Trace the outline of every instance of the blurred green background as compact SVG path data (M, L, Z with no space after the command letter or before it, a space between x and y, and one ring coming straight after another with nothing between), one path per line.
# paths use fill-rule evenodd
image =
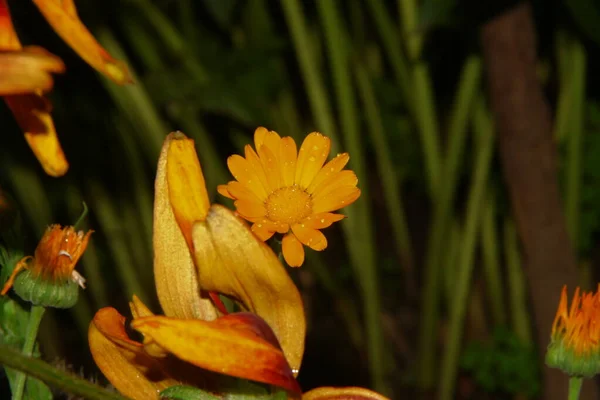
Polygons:
M76 3L83 21L112 55L127 62L136 83L122 88L95 73L62 42L29 1L9 1L14 21L23 43L40 45L64 59L68 73L57 77L50 96L56 128L71 166L67 176L57 179L46 176L31 153L7 107L1 106L0 186L16 202L23 220L26 249L31 252L48 223L73 224L85 200L91 210L86 225L96 232L78 268L89 284L74 310L50 312L44 320L40 338L43 358L104 383L90 356L87 344L87 327L96 310L109 305L126 314L130 297L135 293L156 312L160 310L153 285L151 248L153 181L160 145L168 132L179 129L194 139L213 200L232 206L216 193L216 186L231 179L225 159L251 141L255 127L262 126L299 141L316 129L333 139L333 153L348 151L363 194L347 211L349 218L325 231L330 246L321 255L310 250L304 267L289 271L304 295L308 324L305 359L299 379L304 390L323 385L346 385L372 387L394 398L411 398L416 392L442 390L442 398L501 398L536 395L541 383L518 240L497 154L494 125L488 104L479 37L480 25L515 3L506 1L404 0L162 0L80 1ZM538 39L539 77L556 117L555 138L560 154L560 175L569 228L581 262L583 282L593 282L600 224L600 108L597 78L600 6L592 0L533 2ZM464 308L464 316L452 317L452 307ZM458 333L448 334L451 323L462 327Z

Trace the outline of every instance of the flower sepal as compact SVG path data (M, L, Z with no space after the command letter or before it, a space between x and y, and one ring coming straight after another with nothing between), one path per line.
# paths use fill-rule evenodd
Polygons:
M79 291L79 287L77 283L71 280L55 281L44 279L42 275L35 276L33 272L29 270L25 270L16 277L13 287L16 294L24 300L30 302L35 305L65 309L73 307L77 303Z
M551 342L547 349L545 361L548 366L552 368L556 368L561 370L570 376L582 377L587 378L591 378L600 373L600 353L591 352L587 354L578 354L569 347L564 345L562 341Z
M292 399L295 397L288 397L288 392L274 387L270 389L265 385L241 379L223 376L223 381L228 381L219 389L219 393L225 394L227 400L283 400ZM160 393L160 399L179 400L219 400L221 397L204 390L192 386L184 385L171 386Z

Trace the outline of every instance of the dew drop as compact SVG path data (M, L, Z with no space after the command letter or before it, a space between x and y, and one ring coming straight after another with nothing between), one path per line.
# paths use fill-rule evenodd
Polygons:
M317 159L313 156L310 156L308 160L311 162L315 162L316 160Z
M320 221L321 223L325 223L325 219L321 219Z
M262 228L262 224L257 224L258 229L259 228Z

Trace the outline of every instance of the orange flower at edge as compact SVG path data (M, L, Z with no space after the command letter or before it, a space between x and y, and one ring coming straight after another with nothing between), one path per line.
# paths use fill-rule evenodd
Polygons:
M596 292L584 292L580 295L580 288L576 289L570 308L568 308L567 289L565 285L561 294L561 298L555 319L552 326L551 341L546 354L546 363L551 367L559 368L570 375L590 377L600 373L600 283Z
M245 219L253 223L252 230L259 239L266 241L277 232L285 235L282 242L283 256L289 265L295 267L302 265L304 258L303 244L319 252L327 247L327 239L320 230L344 218L341 214L331 213L355 202L360 195L360 190L356 187L358 180L353 171L343 169L349 160L349 155L345 153L340 154L324 165L330 151L330 139L316 131L308 135L297 152L296 144L291 137L280 137L276 132L260 127L255 130L254 139L256 151L248 144L245 148L245 157L238 155L230 156L227 161L229 169L236 180L218 187L219 193L234 200L237 213Z

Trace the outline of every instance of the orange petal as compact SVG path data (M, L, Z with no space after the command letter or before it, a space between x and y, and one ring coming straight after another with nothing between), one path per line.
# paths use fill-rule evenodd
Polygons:
M317 214L318 213L329 212L334 211L349 205L356 201L360 195L360 190L354 186L346 186L328 194L314 199L313 206L313 213Z
M322 229L326 228L330 226L335 222L337 222L345 218L345 216L341 214L325 213L321 213L317 214L313 214L308 217L301 222L309 228L316 229Z
M176 199L180 217L184 225L194 219L201 218L207 212L200 209L205 204L203 183L190 180L190 176L199 179L198 163L188 141L177 134L170 134L165 140L158 163L155 186L153 241L154 255L154 272L158 298L166 315L181 318L198 318L209 320L216 319L216 312L210 300L201 296L196 270L190 250L171 203L170 187L172 183L176 192L186 198ZM175 160L175 167L168 166L173 156L178 154L186 160ZM174 173L178 171L186 175L168 179L168 170ZM179 142L172 153L170 149L173 142ZM192 190L184 187L185 183L191 185ZM185 206L194 208L185 210Z
M298 290L277 257L269 247L253 235L251 231L243 221L226 208L218 205L213 205L206 221L198 223L194 226L195 257L200 285L205 290L218 292L236 298L251 311L263 318L274 331L281 345L285 355L292 369L298 370L303 356L306 325L302 301Z
M232 199L236 199L229 193L228 186L228 185L235 181L231 181L226 185L218 185L217 188L217 192L223 196Z
M261 181L254 167L250 164L248 160L239 155L233 155L227 158L228 167L234 178L244 186L251 191L263 202L268 196L266 189L266 178L264 184ZM262 169L258 156L256 156L256 162L262 171Z
M6 0L0 0L0 50L20 50L22 46L21 45L15 30L13 26L11 17L7 2Z
M288 265L292 267L298 267L302 265L304 261L305 255L304 248L300 242L293 233L289 233L284 236L282 243L282 252L285 260Z
M224 374L274 385L284 388L289 391L299 393L300 389L284 356L276 342L272 332L266 323L257 316L249 313L239 313L226 315L214 321L184 320L159 316L136 319L132 323L133 328L150 337L159 345L179 358L199 367Z
M33 0L36 5L45 18L60 37L74 50L91 66L104 74L118 84L124 84L132 81L126 66L121 62L111 57L105 49L100 46L100 45L79 19L72 1L54 0Z
M262 203L257 203L249 200L243 199L236 200L234 204L239 214L246 218L258 218L266 216L266 209Z
M296 224L291 227L294 234L300 242L316 251L320 251L324 250L327 246L327 240L323 233L316 229L310 228L304 224Z
M300 149L297 162L295 179L295 183L299 185L303 188L308 188L323 165L329 154L331 143L329 138L317 132L313 132L306 137Z
M295 141L290 137L283 137L280 142L280 156L279 156L281 167L282 180L284 186L291 186L294 184L296 168L297 154L297 149Z
M263 202L258 198L254 192L243 185L237 181L233 181L228 184L228 190L231 195L235 199L243 199L251 201L257 203L262 204Z
M269 131L264 127L257 127L254 133L254 138L255 148L256 150L260 149L260 148L264 142L264 140L267 135Z
M387 397L367 389L356 387L341 387L337 388L333 387L319 387L303 394L302 399L305 400L389 400Z
M279 152L276 154L272 151L270 147L265 144L258 150L259 156L264 170L269 187L268 186L269 192L273 192L280 188L282 185L281 169L279 164L278 155ZM279 150L279 146L277 146L277 150Z
M266 225L263 224L259 222L257 222L252 225L251 229L254 234L261 240L264 242L271 238L274 235L275 231L271 231L267 229Z
M125 317L121 316L114 308L103 308L97 312L89 328L88 339L91 353L98 367L115 388L124 395L136 399L158 399L158 392L178 383L169 377L158 362L145 353L141 344L130 339L124 329Z
M53 78L51 73L57 73L64 72L64 64L59 58L46 51L41 48L26 48L25 50L5 53L0 53L0 95L23 94L40 91L45 92L50 90L53 86Z
M358 178L354 172L350 170L344 170L333 175L324 180L322 183L316 186L312 194L313 198L317 198L320 196L326 196L330 193L338 190L343 187L350 186L356 186L358 182Z
M167 176L169 199L177 221L191 250L192 245L191 230L193 223L206 218L210 204L203 174L195 149L194 140L187 138L182 132L174 132L167 137L168 146L167 163Z
M265 190L267 194L270 194L271 190L267 176L262 162L257 152L255 152L250 145L246 145L244 148L245 159L250 167L250 171L254 176L254 180L260 183Z
M349 161L349 157L348 153L339 154L325 165L319 172L307 190L312 194L316 187L320 185L324 181L340 172Z
M25 133L25 137L30 147L46 173L51 176L58 177L64 175L67 171L69 166L59 142L52 118L50 114L51 106L49 102L43 96L36 94L28 94L26 95L20 95L6 96L5 100L8 106L11 110L18 124Z

